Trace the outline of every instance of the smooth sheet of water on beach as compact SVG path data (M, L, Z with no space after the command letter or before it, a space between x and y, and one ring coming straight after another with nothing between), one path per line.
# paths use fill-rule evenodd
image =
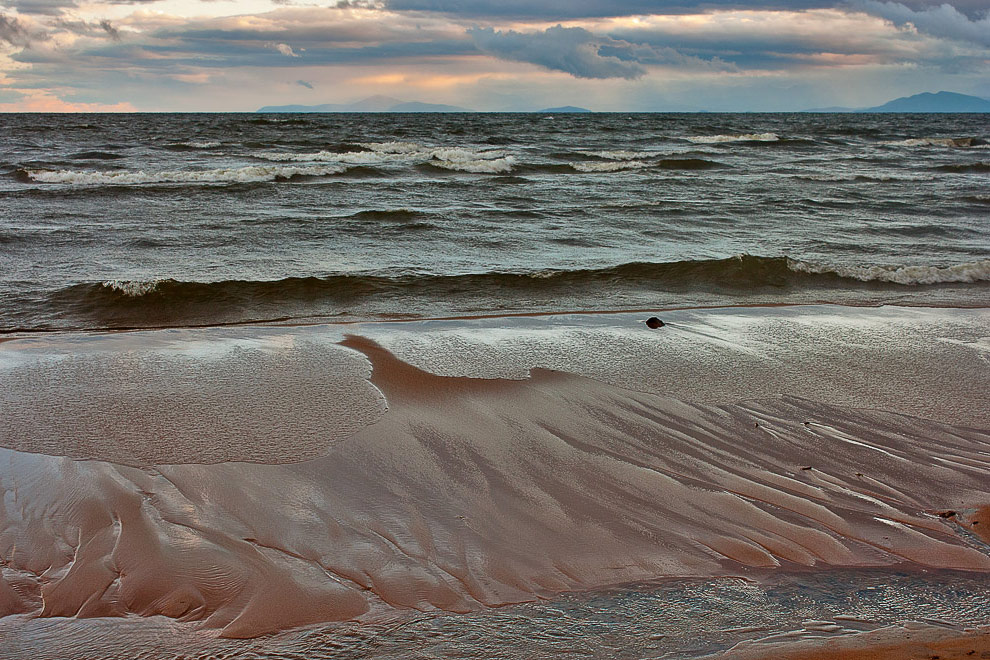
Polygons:
M0 152L0 658L833 658L990 657L990 273L988 128L983 116L763 115L331 115L11 116ZM652 331L643 322L655 314L667 324Z

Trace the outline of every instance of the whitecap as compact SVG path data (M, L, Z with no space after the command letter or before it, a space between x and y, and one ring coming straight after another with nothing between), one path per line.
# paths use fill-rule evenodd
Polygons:
M164 280L162 279L154 279L156 280L144 281L116 280L109 280L102 283L103 287L120 293L128 297L136 298L155 291Z
M938 266L876 265L842 266L807 262L795 260L788 260L788 267L791 271L813 274L831 274L867 282L872 281L893 283L905 285L917 285L955 283L969 283L990 281L990 259L942 267Z
M604 150L602 151L583 151L577 152L583 155L610 160L614 160L625 161L651 157L655 155L647 153L625 150Z
M945 138L925 137L923 138L911 138L902 140L882 142L882 144L889 146L905 146L909 147L918 146L931 146L954 147L959 148L973 146L973 138Z
M774 142L780 139L778 135L770 132L761 133L730 135L695 136L686 138L689 142L701 144L712 144L747 141L754 142Z
M153 183L242 183L268 181L296 176L324 176L342 172L346 168L327 165L319 166L276 166L249 166L237 168L220 168L197 171L186 170L147 172L142 170L134 171L111 171L107 172L62 170L56 171L28 171L28 175L32 180L43 183L58 183L82 185L129 185Z
M490 159L473 159L465 158L452 160L442 159L429 160L429 164L445 169L462 171L474 173L502 173L511 171L516 159L510 155L502 158Z
M570 166L577 171L585 173L604 172L612 172L625 170L640 169L647 167L647 163L640 161L630 160L628 161L596 162L571 162Z
M402 153L411 153L424 151L428 148L414 142L390 141L392 142L376 142L362 143L358 145L375 152L395 154Z

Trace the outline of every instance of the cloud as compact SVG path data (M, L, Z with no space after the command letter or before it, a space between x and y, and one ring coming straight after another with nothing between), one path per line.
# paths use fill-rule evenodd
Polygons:
M945 4L916 11L901 3L889 2L880 2L876 0L860 0L856 5L866 12L889 21L899 27L914 26L918 31L935 37L967 42L985 47L990 47L990 12L981 17L972 19L949 4Z
M55 16L64 14L70 10L74 10L85 3L78 0L6 0L2 3L10 8L15 9L21 14L30 15ZM143 4L156 2L160 0L110 0L102 4L122 5Z
M473 28L467 31L481 51L501 59L533 63L548 69L566 72L578 78L600 79L613 78L638 79L647 73L646 65L671 65L688 69L737 70L735 66L715 57L707 59L686 55L670 47L597 35L584 28L557 25L540 32L522 33L511 30L498 32L491 28Z
M109 20L103 18L99 24L102 29L107 33L112 40L117 42L121 41L121 37L118 29L113 26Z
M540 0L383 0L384 7L395 12L427 12L466 18L492 18L541 19L551 21L560 21L569 19L664 15L699 14L722 10L781 11L840 8L849 5L847 0ZM903 0L903 4L914 10L925 10L946 4L974 19L986 16L990 8L984 0Z
M11 45L21 47L26 47L30 45L31 37L28 30L21 21L6 14L0 14L0 42L5 42Z
M299 55L293 51L292 47L287 44L283 43L279 43L275 44L270 44L269 47L274 49L283 55L290 57L299 57Z
M618 53L601 55L603 48L628 45L606 37L598 37L584 28L574 27L567 28L557 25L541 32L521 33L513 30L497 31L492 28L472 28L467 31L480 50L501 59L531 63L548 69L566 72L576 77L594 79L616 78L635 79L645 75L646 69L638 62L619 58Z
M296 81L296 84L312 90L313 88L314 90L314 85L308 81L302 80L301 79Z
M747 0L528 0L385 0L385 6L392 11L422 11L476 18L485 17L541 18L548 20L558 20L576 18L595 18L642 15L699 13L714 8L786 9L795 10L833 6L838 0L767 0L757 3Z

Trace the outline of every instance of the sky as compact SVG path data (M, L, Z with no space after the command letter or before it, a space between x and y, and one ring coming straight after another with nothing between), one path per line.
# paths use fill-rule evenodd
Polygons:
M335 0L320 2L301 0L0 0L0 111L253 111L264 105L348 103L376 95L490 111L526 111L572 104L598 111L787 111L834 106L870 107L901 96L946 90L990 98L990 0L841 0Z

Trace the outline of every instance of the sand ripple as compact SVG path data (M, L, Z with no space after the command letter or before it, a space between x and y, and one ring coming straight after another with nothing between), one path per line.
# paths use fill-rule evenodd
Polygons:
M79 617L162 614L240 637L321 621L374 618L397 607L462 612L568 591L669 576L731 575L756 567L772 570L828 566L924 566L988 572L990 559L980 523L987 519L990 437L987 433L890 413L835 407L790 396L722 406L685 403L559 372L535 369L526 381L434 376L402 362L369 340L351 336L344 345L367 355L374 367L372 382L390 402L384 418L330 449L326 456L291 465L218 464L135 467L0 450L0 558L0 612Z

